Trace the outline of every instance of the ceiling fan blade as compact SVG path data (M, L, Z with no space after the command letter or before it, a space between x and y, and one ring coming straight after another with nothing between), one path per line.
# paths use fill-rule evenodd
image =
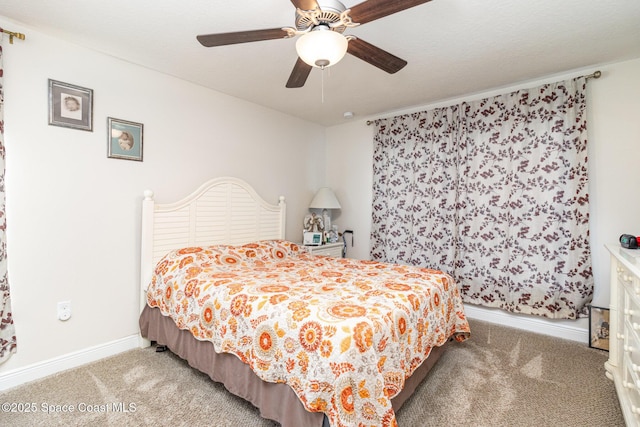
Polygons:
M302 59L298 58L296 63L288 80L286 84L286 88L298 88L303 87L313 67L304 62Z
M350 8L351 12L348 14L355 23L363 24L404 10L430 1L432 0L397 0L393 1L383 0L366 0Z
M211 47L243 43L276 39L288 37L288 32L280 28L272 28L274 29L269 29L245 31L213 34L203 35L199 35L195 38L205 47Z
M315 0L291 0L291 3L297 8L303 10L314 10L318 5L317 1Z
M361 39L354 38L348 41L348 45L347 52L352 55L391 74L395 73L407 65L407 61L397 57Z

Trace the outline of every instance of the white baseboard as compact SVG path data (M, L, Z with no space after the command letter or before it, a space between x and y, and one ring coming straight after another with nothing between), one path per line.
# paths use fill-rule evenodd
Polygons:
M71 353L21 368L20 368L0 374L0 391L6 390L32 381L41 379L50 375L83 365L98 360L118 354L139 347L139 334L131 336Z
M512 314L503 310L481 307L473 305L465 304L465 312L468 318L479 320L542 334L584 343L588 346L588 323L586 319L572 320L554 320L536 316Z

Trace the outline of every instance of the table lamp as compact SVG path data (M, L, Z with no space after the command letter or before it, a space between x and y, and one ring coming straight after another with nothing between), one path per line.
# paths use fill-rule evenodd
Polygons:
M331 222L330 209L341 209L341 206L332 190L328 187L323 187L318 190L309 206L312 209L322 209L322 213L324 224L324 231L328 231L331 230Z

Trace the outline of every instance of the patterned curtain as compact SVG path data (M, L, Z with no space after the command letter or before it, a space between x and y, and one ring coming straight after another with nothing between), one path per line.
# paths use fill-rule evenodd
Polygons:
M4 134L4 121L3 114L4 94L3 83L2 46L0 46L0 299L0 363L5 362L17 349L15 330L12 314L7 270L6 241L5 186L5 157Z
M504 309L511 312L570 319L586 315L593 291L588 221L586 103L586 78L578 78L472 102L377 121L374 152L373 218L371 254L372 259L441 269L449 272L459 282L465 302Z

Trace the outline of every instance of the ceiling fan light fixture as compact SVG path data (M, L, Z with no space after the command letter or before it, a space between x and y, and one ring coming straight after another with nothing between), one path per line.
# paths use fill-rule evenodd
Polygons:
M323 68L334 65L340 61L347 52L348 42L345 36L340 33L333 31L324 25L315 27L311 32L302 35L296 42L296 50L300 58L309 65L314 67Z

